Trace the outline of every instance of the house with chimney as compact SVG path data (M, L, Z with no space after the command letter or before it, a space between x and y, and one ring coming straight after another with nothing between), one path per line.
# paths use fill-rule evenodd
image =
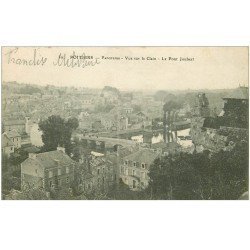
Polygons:
M29 157L25 161L21 163L21 186L23 190L26 187L43 189L47 192L58 190L63 187L70 188L74 180L74 169L77 163L71 159L65 152L65 149L61 147L58 147L57 150L41 153L29 153Z

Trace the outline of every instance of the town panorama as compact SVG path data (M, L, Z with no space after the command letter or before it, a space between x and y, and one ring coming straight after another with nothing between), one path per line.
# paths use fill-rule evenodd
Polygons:
M101 87L69 86L62 86L54 84L34 84L17 81L2 81L2 199L9 200L229 200L248 199L248 138L249 134L248 121L249 97L247 83L237 83L236 87L216 89L211 88L174 90L168 89L139 89L133 90L116 87L108 82Z

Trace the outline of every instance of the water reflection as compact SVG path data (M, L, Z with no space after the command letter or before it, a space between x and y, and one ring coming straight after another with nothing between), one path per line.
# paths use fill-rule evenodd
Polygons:
M190 138L190 128L186 129L177 131L177 137L176 139L174 132L173 135L174 140L182 146L185 147L189 147L193 145L192 141ZM132 138L130 139L139 143L148 142L153 144L161 142L165 141L164 140L163 135L162 133L158 133L156 134L155 134L149 138L144 137L142 134L130 137Z

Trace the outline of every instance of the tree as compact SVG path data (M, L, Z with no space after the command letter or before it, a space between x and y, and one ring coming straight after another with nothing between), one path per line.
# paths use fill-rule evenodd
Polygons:
M73 117L74 118L69 118L67 122L66 123L66 127L67 125L70 129L74 130L78 128L79 124L79 122L77 118Z
M66 153L69 154L71 150L71 137L73 130L77 128L79 124L78 125L78 120L75 118L71 118L67 121L60 117L61 116L52 115L45 120L40 122L39 125L40 130L43 132L42 136L43 144L44 142L43 149L45 151L49 151L56 150L57 146L61 146L65 147Z
M150 182L148 190L151 194L151 199L198 199L198 195L194 191L198 184L198 180L196 176L190 160L188 154L182 153L183 154L173 156L173 155L168 156L161 159L157 159L152 166L149 174Z
M248 143L245 141L241 141L230 151L221 151L216 153L212 153L208 151L204 151L201 153L196 153L192 154L182 153L179 155L172 155L158 159L152 165L149 175L150 179L150 183L147 191L151 196L152 199L176 199L180 200L185 199L221 199L234 200L239 198L242 194L248 190Z

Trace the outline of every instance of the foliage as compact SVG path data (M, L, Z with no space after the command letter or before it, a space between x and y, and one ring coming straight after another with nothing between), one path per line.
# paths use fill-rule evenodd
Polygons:
M160 90L156 92L154 96L155 101L160 101L165 102L177 99L174 97L176 96L168 92L163 90Z
M47 196L45 191L37 188L27 188L29 189L25 189L22 193L23 193L23 199L26 200L49 200L49 197Z
M41 94L42 92L40 88L29 85L26 85L22 88L20 88L19 92L20 94L24 94L33 95L31 94L37 93Z
M65 120L59 116L53 115L46 120L44 120L39 123L39 127L42 132L43 132L42 136L42 140L44 144L42 149L45 151L50 151L54 150L58 147L56 146L61 146L65 147L66 153L69 154L71 150L71 136L73 131L77 128L79 124L77 119L75 118L71 118L67 120Z
M58 190L51 192L51 198L54 200L72 200L76 199L74 197L71 189L66 187L63 187Z
M151 194L151 199L176 199L180 200L193 199L238 199L242 193L248 190L248 144L244 141L237 144L232 151L222 151L212 154L208 151L192 154L182 153L179 155L171 155L155 161L149 174L150 182L147 192Z
M102 89L102 93L106 91L112 92L117 95L120 96L120 92L117 88L109 86L104 86L103 91Z
M120 179L118 184L115 184L109 191L107 195L110 198L108 199L121 200L144 200L149 199L149 194L144 191L133 191Z
M105 104L103 105L99 104L95 106L94 111L94 112L99 113L107 113L115 107L114 105L110 104Z

